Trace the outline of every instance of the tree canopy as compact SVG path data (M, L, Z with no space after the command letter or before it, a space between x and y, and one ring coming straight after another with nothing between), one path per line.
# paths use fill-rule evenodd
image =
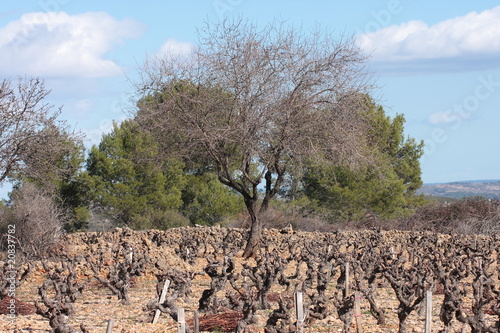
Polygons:
M219 24L209 24L199 32L199 45L188 58L168 57L147 63L142 71L143 79L138 88L142 96L136 120L150 131L164 149L175 147L185 156L208 159L215 167L219 181L241 194L252 221L251 233L243 256L251 256L259 242L262 226L259 220L257 203L261 202L260 210L266 209L270 201L280 189L291 164L297 165L312 156L335 161L343 160L358 161L364 158L359 150L363 145L360 139L366 123L359 113L360 96L371 88L364 57L352 39L336 38L323 31L316 31L310 35L276 22L261 29L243 20L233 21L226 20ZM262 198L259 190L262 183Z
M115 124L111 133L104 135L99 145L91 148L87 162L88 178L81 183L86 183L90 194L89 201L93 203L93 208L119 225L128 225L135 228L156 228L161 229L193 223L210 225L220 222L229 215L239 213L243 207L236 202L236 196L218 182L214 182L214 175L202 167L190 170L183 161L175 158L175 154L160 153L157 143L148 132L143 131L134 120L128 120L119 124Z
M63 121L58 120L60 109L54 110L53 106L45 101L50 92L45 87L44 81L38 78L27 79L19 78L17 86L13 87L11 80L3 80L0 84L0 184L8 178L27 178L36 179L39 183L44 182L46 187L60 176L74 172L73 166L67 158L79 151L80 141L77 133L69 131L67 124Z
M391 217L406 213L418 204L417 189L422 185L419 159L423 152L423 143L404 135L404 115L396 115L393 119L370 97L374 84L366 65L366 58L352 38L335 35L325 30L305 32L278 22L260 27L241 19L207 25L198 32L198 44L188 56L167 55L162 58L149 59L140 70L141 78L137 84L137 112L132 118L114 126L111 132L103 136L101 142L90 149L84 169L85 149L77 133L70 131L66 123L57 119L61 111L46 103L49 92L41 79L19 79L16 87L8 79L0 83L0 182L15 179L20 190L28 182L43 190L63 211L66 220L69 211L74 221L66 224L67 230L78 230L85 227L90 211L97 212L119 224L140 228L165 228L189 224L216 224L246 208L252 224L244 254L245 258L255 254L263 227L260 216L278 194L295 197L302 192L305 203L311 201L332 216L350 220L372 214L383 217Z
M91 148L87 162L87 170L91 178L93 186L93 200L96 206L117 224L133 225L136 218L141 215L146 215L148 210L176 210L181 207L182 203L181 197L183 188L186 182L182 170L183 166L181 162L175 160L165 161L159 161L157 145L148 134L140 130L134 121L128 120L119 125L115 124L111 133L104 135L99 145Z
M367 98L367 109L364 114L370 125L366 135L367 149L372 150L373 162L360 169L353 170L348 167L336 165L330 166L313 162L309 163L304 174L303 181L305 195L314 201L334 219L349 220L364 218L368 214L384 218L396 217L409 212L419 204L420 198L415 196L415 191L422 186L419 158L423 155L423 142L418 143L411 137L405 138L404 133L405 118L401 113L391 119L381 106L375 104L371 99Z

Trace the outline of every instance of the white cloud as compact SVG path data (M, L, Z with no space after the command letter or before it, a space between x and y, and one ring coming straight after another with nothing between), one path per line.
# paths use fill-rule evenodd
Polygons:
M358 43L363 50L372 56L372 60L383 68L390 69L396 67L417 70L454 70L488 68L500 66L500 6L481 12L472 12L464 16L446 20L430 26L421 21L411 21L398 25L393 25L371 33L367 33L358 37Z
M193 49L193 44L186 42L181 42L169 37L164 43L156 54L157 57L161 58L167 55L176 56L185 56L191 53Z
M68 109L73 113L73 115L79 118L83 119L88 116L88 114L96 107L96 103L93 99L89 99L87 98L85 99L81 99L77 100L72 104L74 105L69 105Z
M449 124L454 123L458 121L462 118L457 112L445 111L440 111L430 115L428 118L430 124L434 125Z
M46 13L32 13L24 14L19 20L11 22L0 29L0 73L10 75L32 75L62 77L101 77L118 75L122 73L121 68L114 61L104 58L105 54L126 38L137 38L144 32L144 26L138 22L131 19L117 20L103 12L90 12L74 15L69 15L64 12L48 12Z

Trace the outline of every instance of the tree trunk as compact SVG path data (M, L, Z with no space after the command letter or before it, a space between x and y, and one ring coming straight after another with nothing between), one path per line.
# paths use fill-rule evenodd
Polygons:
M283 166L282 170L276 169L280 171L277 172L277 179L275 180L274 187L273 185L272 172L267 171L265 175L265 194L260 209L260 213L264 212L268 209L270 201L271 201L278 191L284 179L285 168Z
M249 235L245 249L243 253L243 257L247 258L251 257L255 255L259 245L262 232L262 221L258 217L256 210L256 200L245 200L245 204L249 213L251 221L251 227Z

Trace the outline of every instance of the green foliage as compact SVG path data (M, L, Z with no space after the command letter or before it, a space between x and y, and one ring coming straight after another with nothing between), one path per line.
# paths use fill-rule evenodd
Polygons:
M188 168L184 162L173 157L173 153L161 151L149 133L144 131L131 119L119 124L115 124L112 132L104 136L99 146L92 147L87 162L87 174L82 176L78 185L72 190L76 196L81 192L90 194L90 200L95 208L118 225L126 225L139 229L155 228L160 229L184 226L192 223L210 225L220 222L226 217L240 212L243 208L238 196L222 185L211 171L210 165L199 165L191 161ZM78 214L83 220L88 212L81 209Z
M93 191L94 180L90 177L88 173L83 170L79 170L73 177L60 183L59 193L61 204L68 212L71 216L68 223L65 227L66 231L73 232L87 229L90 216L90 211L89 207L90 203L90 195Z
M55 126L51 126L40 133L42 133L57 138L57 151L53 152L50 159L41 159L36 152L26 157L25 163L30 170L26 173L21 172L14 174L11 178L20 183L29 182L48 193L55 194L60 191L64 184L70 182L75 176L81 168L84 162L85 149L82 140L73 138L65 129L60 129ZM40 145L44 144L41 141Z
M210 172L199 175L189 175L187 178L187 185L183 193L183 203L182 211L189 219L192 223L204 225L212 225L220 222L226 217L239 213L245 209L243 202L237 194L231 191L218 180L215 174Z
M373 214L385 218L399 215L403 213L407 203L404 195L405 187L403 183L389 167L384 170L367 169L354 171L346 167L337 166L329 167L322 165L311 165L304 176L305 190L306 195L317 202L327 215L344 220L357 220L362 218L367 214ZM378 172L385 173L382 175Z
M145 216L152 211L162 211L176 210L182 205L181 192L185 184L185 178L182 171L183 164L175 160L161 160L157 146L148 134L140 130L134 121L124 121L121 125L114 124L113 132L104 136L98 147L92 147L87 162L87 168L92 184L92 199L102 212L113 220L116 224L133 225L138 216Z
M59 135L59 150L53 153L50 161L40 161L36 155L30 156L26 159L26 163L33 169L38 170L27 173L15 173L11 178L14 184L14 189L20 189L26 184L30 184L54 198L55 203L64 211L67 216L64 228L68 231L73 231L85 229L87 225L89 216L87 205L86 194L90 189L85 178L85 173L81 170L85 160L85 148L82 141L73 138L63 130L53 127L52 132L53 136ZM46 165L50 162L50 166Z
M405 119L403 115L397 115L392 119L386 115L382 107L376 105L368 98L365 116L369 127L366 136L366 148L374 157L374 164L355 169L339 165L328 165L309 162L303 177L304 194L317 204L317 209L332 219L357 220L364 218L368 213L384 218L389 218L404 215L423 202L421 197L415 195L416 190L422 185L419 159L423 153L423 142L418 143L412 138L404 139L404 127Z
M406 188L405 191L409 194L414 194L422 185L420 164L419 160L423 153L424 142L418 142L413 138L409 137L405 139L404 134L404 126L405 120L404 115L398 114L392 119L386 115L383 108L368 100L368 107L366 115L367 119L370 124L370 129L368 135L368 145L376 149L380 159L382 159L391 166L396 174L403 182Z

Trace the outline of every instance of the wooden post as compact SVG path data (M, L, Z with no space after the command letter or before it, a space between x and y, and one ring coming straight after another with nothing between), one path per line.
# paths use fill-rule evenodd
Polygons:
M132 249L129 249L130 253L129 251L129 263L132 264L133 260L133 254L134 254Z
M162 292L160 298L159 303L161 304L165 301L167 290L170 284L170 280L167 279L164 284ZM155 314L152 323L155 324L156 324L158 320L161 313L161 312L158 308L155 312Z
M113 328L114 324L114 319L112 318L108 320L107 329L106 328L106 333L112 333Z
M305 317L304 312L303 301L303 297L302 292L296 292L295 295L295 307L297 322L297 332L302 333L303 331L303 324Z
M347 260L345 263L345 284L344 297L349 297L350 293L350 270L349 263Z
M186 333L186 327L185 316L185 312L184 308L179 308L178 311L178 333Z
M358 333L362 333L363 332L362 328L361 311L360 307L361 299L361 295L359 291L356 291L355 294L355 315L357 331Z
M426 308L425 323L425 327L424 332L427 333L431 333L432 321L432 292L429 288L426 292Z
M194 333L199 333L199 318L198 311L195 311L194 314Z
M396 259L396 255L394 249L395 248L391 246L390 250L393 261L394 260Z

